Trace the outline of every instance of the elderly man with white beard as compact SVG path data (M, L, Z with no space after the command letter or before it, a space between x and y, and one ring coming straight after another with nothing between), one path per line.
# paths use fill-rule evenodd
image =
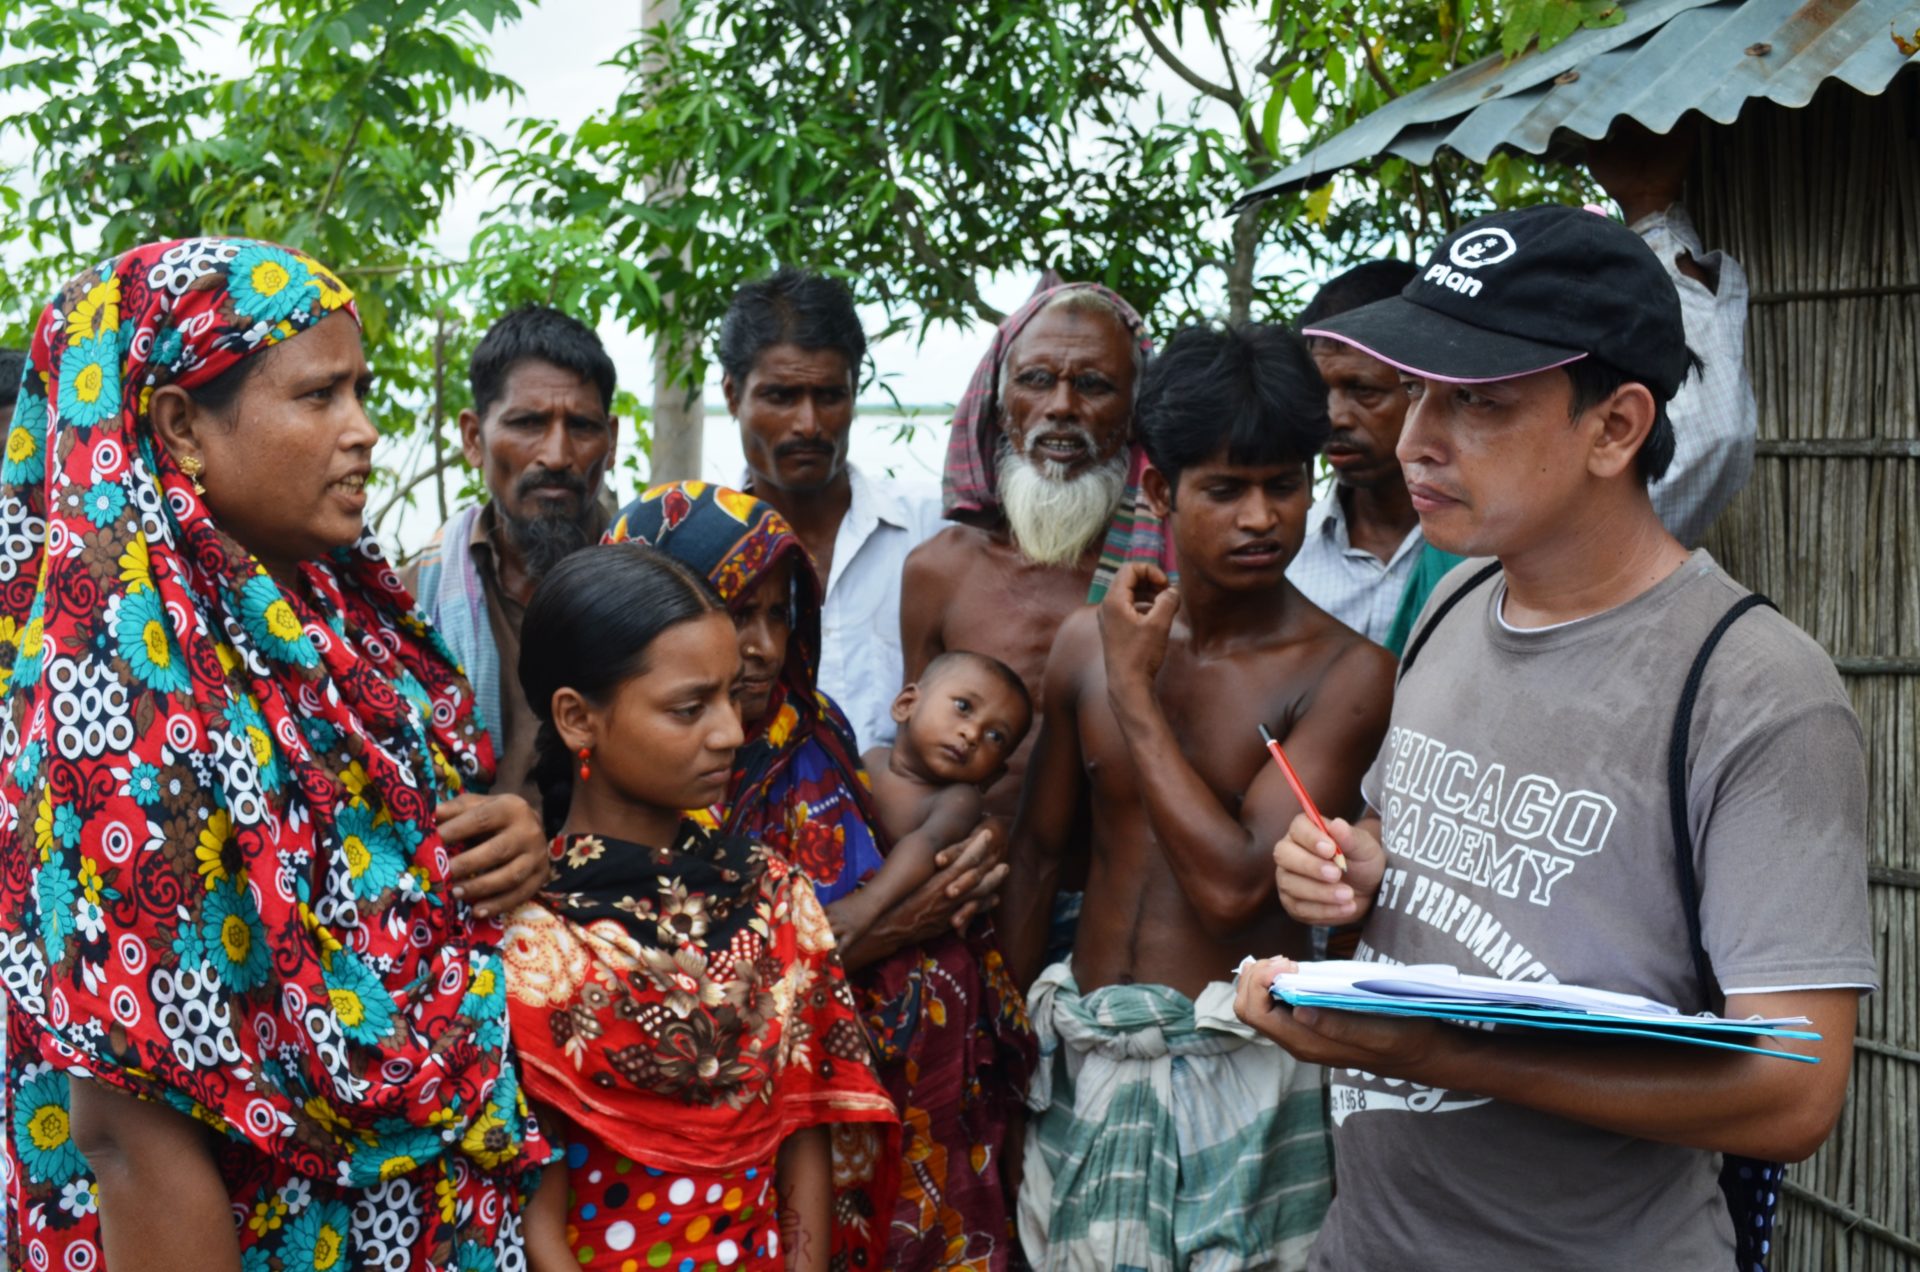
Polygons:
M1099 596L1122 561L1143 560L1171 569L1159 522L1135 502L1144 455L1131 441L1133 405L1147 350L1138 315L1112 292L1092 284L1065 284L1039 293L1003 324L956 417L945 482L947 515L958 521L910 553L903 575L901 625L906 680L911 684L936 655L966 649L996 657L1022 675L1036 705L1036 726L986 797L989 813L1012 817L1043 702L1041 692L1045 663L1058 627L1069 613Z

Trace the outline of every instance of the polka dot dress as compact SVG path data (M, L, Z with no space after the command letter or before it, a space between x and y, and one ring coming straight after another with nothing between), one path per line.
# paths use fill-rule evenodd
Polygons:
M1739 1272L1767 1272L1779 1196L1786 1170L1780 1163L1730 1155L1723 1160L1720 1183L1734 1225L1736 1246L1736 1266Z
M781 1267L773 1164L726 1173L661 1171L635 1163L590 1137L568 1143L567 1160L570 1194L567 1239L582 1267L606 1272L640 1272L644 1269L665 1269L669 1272L777 1272Z

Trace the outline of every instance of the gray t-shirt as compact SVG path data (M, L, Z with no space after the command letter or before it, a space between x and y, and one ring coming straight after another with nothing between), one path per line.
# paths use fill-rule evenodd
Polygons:
M1499 578L1481 584L1440 623L1398 689L1388 736L1362 790L1382 818L1389 865L1357 957L1399 963L1448 963L1472 973L1580 984L1645 995L1695 1012L1711 1006L1693 971L1674 868L1667 781L1668 739L1687 669L1714 623L1746 592L1702 552L1634 601L1576 623L1523 633L1498 621ZM1328 1071L1339 1190L1313 1255L1314 1269L1728 1268L1733 1244L1713 1154L1612 1133L1475 1095L1337 1069ZM1866 892L1866 791L1862 732L1829 658L1810 638L1772 610L1756 609L1732 625L1710 662L1693 715L1687 796L1700 885L1704 945L1728 993L1876 984ZM1486 562L1461 565L1436 589L1428 614Z

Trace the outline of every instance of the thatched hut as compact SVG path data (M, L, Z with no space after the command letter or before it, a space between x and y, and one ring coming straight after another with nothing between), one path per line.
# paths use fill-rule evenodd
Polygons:
M1773 1267L1777 1272L1920 1267L1920 624L1920 61L1911 56L1920 10L1914 1L1642 0L1612 29L1583 31L1545 53L1479 63L1392 103L1265 183L1262 192L1324 182L1331 172L1395 154L1424 165L1444 147L1480 162L1502 147L1538 154L1605 134L1624 116L1662 134L1690 113L1706 124L1686 200L1708 246L1726 248L1746 265L1752 289L1747 358L1760 410L1754 478L1706 539L1717 559L1825 645L1848 685L1868 739L1872 805L1871 908L1884 989L1864 1002L1848 1109L1828 1145L1789 1173ZM1780 881L1787 887L1818 887L1812 879Z

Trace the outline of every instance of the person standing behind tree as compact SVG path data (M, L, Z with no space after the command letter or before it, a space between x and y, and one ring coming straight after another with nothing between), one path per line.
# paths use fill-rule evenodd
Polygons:
M824 588L818 687L839 705L853 727L861 750L890 744L896 733L890 705L903 682L899 590L906 555L940 527L940 507L936 493L863 471L847 457L859 377L867 345L849 290L837 280L791 268L739 289L723 321L718 349L727 406L737 422L749 474L745 490L777 509L811 555Z
M492 324L472 354L469 375L473 403L457 419L465 460L484 477L487 502L461 509L438 531L428 551L402 570L402 581L447 641L471 682L499 762L493 790L522 795L538 812L540 792L531 776L537 723L514 673L525 606L543 574L573 550L599 542L609 520L600 495L617 446L618 420L611 414L616 372L597 335L583 323L553 308L526 305Z

